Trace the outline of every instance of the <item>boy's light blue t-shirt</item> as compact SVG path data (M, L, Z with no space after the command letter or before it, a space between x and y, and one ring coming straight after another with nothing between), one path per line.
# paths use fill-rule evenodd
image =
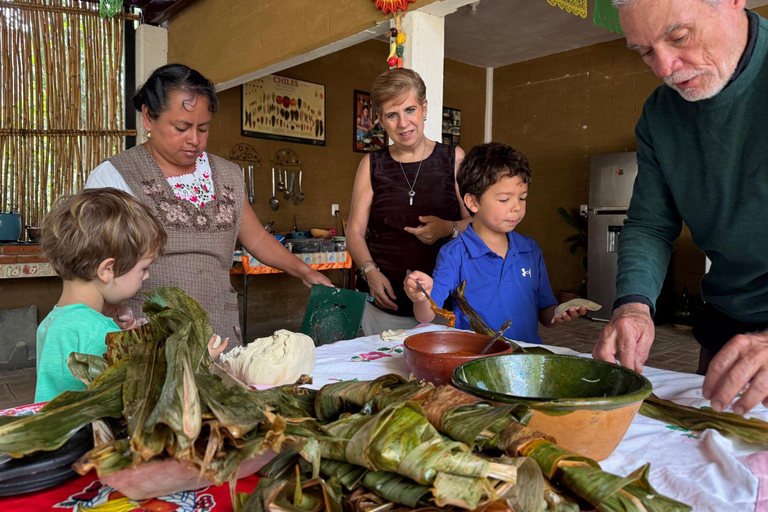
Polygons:
M466 279L465 297L468 302L492 330L497 331L510 318L513 322L504 335L509 339L534 343L542 343L538 333L538 311L557 304L552 291L542 253L537 243L531 238L512 231L507 234L509 243L506 258L501 257L490 249L476 233L471 223L457 239L448 243L440 250L432 277L434 282L431 296L439 305ZM456 328L472 330L467 317L455 306Z
M75 352L103 356L106 351L106 335L111 332L120 331L119 326L111 319L83 304L74 304L62 307L55 307L41 323L37 331L36 343L37 365L37 381L35 393L35 403L48 401L64 391L70 390L77 391L85 388L85 384L72 376L67 366L67 360L70 353Z

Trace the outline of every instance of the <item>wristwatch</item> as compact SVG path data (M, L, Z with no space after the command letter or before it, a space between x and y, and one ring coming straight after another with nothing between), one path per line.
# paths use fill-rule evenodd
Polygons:
M452 221L452 230L450 234L447 238L451 240L455 239L458 235L459 234L459 230L457 221Z

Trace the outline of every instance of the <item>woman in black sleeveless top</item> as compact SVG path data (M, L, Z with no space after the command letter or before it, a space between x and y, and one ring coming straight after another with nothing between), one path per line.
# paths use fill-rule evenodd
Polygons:
M441 246L464 230L470 219L459 193L455 180L456 171L464 151L426 139L424 128L427 112L426 89L423 81L415 71L400 68L390 70L380 75L373 83L371 94L376 114L393 143L389 147L365 156L359 164L354 186L349 221L346 232L348 248L356 264L363 272L365 280L358 281L358 288L371 294L375 303L367 306L362 328L367 336L387 329L412 328L418 323L413 317L413 305L402 289L406 270L420 270L431 275Z

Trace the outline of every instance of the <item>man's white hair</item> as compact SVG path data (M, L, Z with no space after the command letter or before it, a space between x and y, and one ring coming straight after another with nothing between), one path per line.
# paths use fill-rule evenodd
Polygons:
M629 5L637 1L638 0L612 0L613 5L616 7L624 6ZM700 0L707 3L712 4L716 4L720 3L721 0Z

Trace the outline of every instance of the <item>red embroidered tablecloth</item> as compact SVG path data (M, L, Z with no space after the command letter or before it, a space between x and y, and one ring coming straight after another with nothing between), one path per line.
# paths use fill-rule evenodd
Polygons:
M232 512L228 485L204 487L198 490L181 492L140 502L130 500L111 487L103 484L99 481L94 471L86 475L69 480L49 489L14 497L0 498L0 512L25 512L46 510L116 512L136 512L140 511L163 512L177 511L182 512ZM0 416L13 416L33 413L40 409L43 404L34 404L0 411ZM237 481L237 491L251 493L259 479L255 474Z

